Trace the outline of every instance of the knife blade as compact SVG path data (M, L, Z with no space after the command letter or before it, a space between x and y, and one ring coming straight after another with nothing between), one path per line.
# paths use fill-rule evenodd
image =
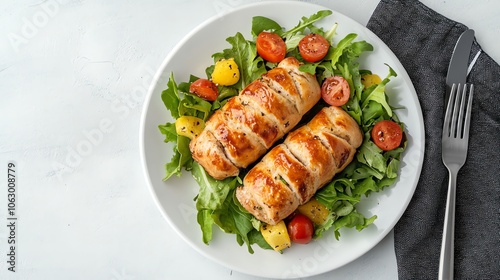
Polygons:
M447 104L448 100L451 90L451 88L454 83L464 85L466 82L468 63L471 49L474 38L474 30L468 29L461 34L455 46L450 62L448 69L446 80L447 89L445 97L445 104Z

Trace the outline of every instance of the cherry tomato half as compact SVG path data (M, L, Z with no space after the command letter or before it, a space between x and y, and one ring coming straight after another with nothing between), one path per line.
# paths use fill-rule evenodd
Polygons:
M293 242L301 244L306 244L310 242L312 238L314 231L314 227L312 221L306 216L297 212L287 225L288 232L292 241Z
M333 76L324 80L322 84L321 93L323 100L330 105L335 106L341 106L345 104L349 100L350 94L350 88L349 84L343 77L339 76Z
M192 83L191 84L189 90L192 93L199 97L208 101L214 101L217 99L218 95L218 88L216 84L207 79L200 78Z
M278 35L274 33L263 31L258 36L256 40L256 46L258 54L265 60L269 62L275 63L279 62L285 58L286 52L286 45L283 39Z
M319 61L325 57L328 52L330 45L328 41L322 36L318 34L311 33L307 35L299 41L298 48L299 46L299 52L306 62L315 62Z
M381 149L385 151L392 150L400 146L403 136L403 132L400 126L396 122L389 120L384 120L375 124L372 130L371 134L373 142Z

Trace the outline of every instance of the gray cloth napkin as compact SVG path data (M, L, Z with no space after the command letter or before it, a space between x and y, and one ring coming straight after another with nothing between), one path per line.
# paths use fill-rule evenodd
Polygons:
M367 26L387 44L400 60L407 71L416 89L424 117L426 144L423 168L417 188L410 204L403 216L394 229L399 279L437 279L448 181L448 172L441 160L441 138L444 108L445 82L447 70L453 49L459 36L467 27L441 15L415 0L382 0L374 12ZM500 66L482 51L473 67L467 81L475 85L475 92L471 125L468 158L458 175L457 190L455 236L455 279L500 279ZM482 49L475 41L470 60Z

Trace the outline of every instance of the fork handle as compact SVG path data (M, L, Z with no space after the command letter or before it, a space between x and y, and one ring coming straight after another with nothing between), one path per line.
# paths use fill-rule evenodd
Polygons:
M443 236L441 248L439 271L439 280L449 280L453 279L454 273L454 237L455 211L456 189L456 181L458 170L449 167L449 180L448 191L444 221Z

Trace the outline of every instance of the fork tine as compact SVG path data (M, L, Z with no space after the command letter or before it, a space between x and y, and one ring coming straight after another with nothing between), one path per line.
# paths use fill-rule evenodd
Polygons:
M452 111L452 115L450 131L450 137L456 137L460 130L457 129L457 125L460 121L459 115L461 111L460 105L461 99L461 86L460 82L457 86L454 98L454 105Z
M472 83L469 88L469 93L467 105L467 109L466 111L464 128L463 133L463 138L467 140L468 142L469 134L470 123L471 117L472 106L474 87ZM465 90L464 93L465 95Z
M467 86L465 83L462 90L459 93L461 96L459 103L460 103L460 107L458 112L457 127L457 132L456 137L458 138L462 138L463 132L464 117L466 101L467 90ZM457 97L457 101L459 99L458 95ZM457 106L455 109L459 108Z
M450 134L451 118L453 111L453 104L457 90L457 85L453 83L448 101L447 107L443 124L443 138L444 136L448 137Z

